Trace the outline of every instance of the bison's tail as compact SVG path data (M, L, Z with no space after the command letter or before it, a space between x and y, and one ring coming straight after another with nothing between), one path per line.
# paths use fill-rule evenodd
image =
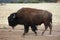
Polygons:
M52 18L51 20L51 25L52 23Z
M51 18L50 21L52 25L52 16L51 14Z

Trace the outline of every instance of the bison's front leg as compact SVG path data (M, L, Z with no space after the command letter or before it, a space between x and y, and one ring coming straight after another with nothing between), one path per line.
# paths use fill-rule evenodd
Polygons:
M24 25L24 30L23 37L27 32L28 34L29 28L29 27L26 23L26 25Z
M31 27L32 31L36 34L34 35L37 35L37 31L36 33L37 27L35 25L31 25Z

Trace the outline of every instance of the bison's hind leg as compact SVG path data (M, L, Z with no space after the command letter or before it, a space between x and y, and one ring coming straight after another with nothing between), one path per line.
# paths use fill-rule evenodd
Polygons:
M44 34L48 27L47 23L44 23L45 29L42 33L42 36Z
M37 29L36 25L31 25L31 27L32 31L36 34L34 35L37 35L37 31L36 33Z
M50 30L49 34L51 35L52 28L52 24L50 22L49 25L48 25Z
M49 26L50 31L49 34L51 34L52 28L52 26L50 22L46 22L45 24L44 22L45 28L46 29L42 32L42 36L47 29Z

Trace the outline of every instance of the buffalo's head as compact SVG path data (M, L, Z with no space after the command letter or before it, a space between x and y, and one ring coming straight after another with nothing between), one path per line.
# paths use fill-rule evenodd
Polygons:
M10 16L8 17L8 21L9 27L10 25L13 29L18 23L18 19L17 21L16 13L14 13L10 14Z

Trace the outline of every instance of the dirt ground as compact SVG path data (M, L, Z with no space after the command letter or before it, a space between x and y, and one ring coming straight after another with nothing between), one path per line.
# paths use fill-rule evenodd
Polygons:
M23 37L22 35L24 31L23 28L20 28L24 26L22 26L18 27L18 26L14 29L10 28L12 27L4 28L0 28L0 40L60 40L60 29L59 25L54 25L53 28L52 33L53 34L49 35L49 29L47 30L43 36L41 34L44 29L42 29L45 27L42 26L38 26L38 32L37 30L38 35L36 36L31 30L31 28L28 33L29 34L27 34ZM40 27L44 27L42 28Z

